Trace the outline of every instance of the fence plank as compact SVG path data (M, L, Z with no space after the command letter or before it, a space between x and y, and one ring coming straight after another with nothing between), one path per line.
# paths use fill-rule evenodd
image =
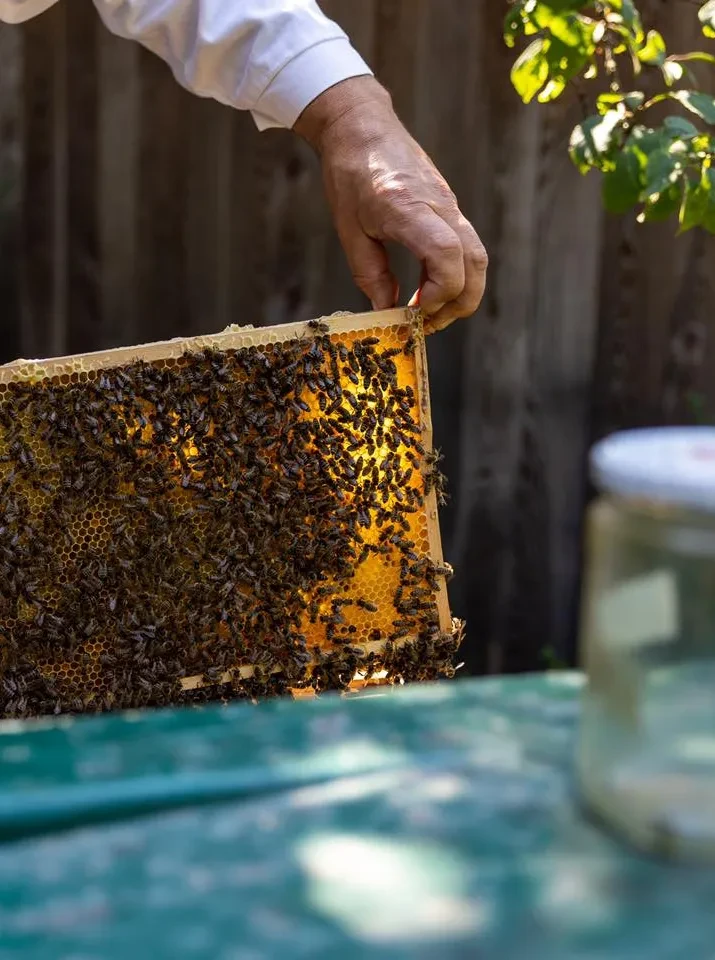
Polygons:
M66 113L62 121L66 129L66 243L67 273L65 288L67 319L66 348L70 353L101 348L104 338L101 326L99 251L99 134L98 121L99 99L98 42L98 18L90 5L67 4L65 12L67 41L66 70Z
M22 66L22 33L5 26L0 26L0 61L3 79L0 85L0 308L4 334L0 343L0 362L6 362L14 358L20 350L19 326L13 322L19 311L19 253L18 249L22 158L21 113L20 109Z
M186 178L187 208L185 228L186 270L190 332L197 333L217 332L231 322L228 305L232 265L229 246L232 185L232 131L233 110L208 100L192 97L187 120L190 131L188 146L188 169Z
M187 283L187 255L185 237L188 171L188 126L185 119L191 114L191 95L174 82L166 65L154 55L141 50L139 62L140 106L138 125L137 240L137 312L142 338L164 339L189 333L191 329Z
M26 24L23 85L24 153L22 245L22 301L21 352L28 357L62 354L67 349L66 322L67 202L66 179L67 157L66 70L67 51L66 4L59 4L43 16Z
M134 44L115 37L103 28L98 36L99 66L98 148L99 152L99 212L101 288L102 346L108 348L135 343L141 337L137 314L137 256L136 241L138 156L139 81L138 70L139 48Z
M482 85L479 139L481 158L476 176L490 183L478 199L478 224L493 260L488 294L477 321L467 324L463 355L464 392L460 418L461 448L459 491L454 539L449 556L464 575L455 585L455 607L469 619L468 663L473 670L502 669L514 562L512 535L514 502L521 452L528 353L528 330L533 308L533 288L539 244L536 218L540 112L523 108L508 84L508 60L500 41L497 11L483 9Z
M567 150L570 133L581 116L575 105L564 99L543 113L537 184L537 221L538 255L532 285L532 308L528 319L529 367L519 478L513 510L514 572L511 595L507 605L510 626L503 650L504 662L526 669L534 666L534 652L551 646L562 660L573 657L581 562L581 524L586 492L585 462L590 440L590 420L595 348L598 320L598 293L603 217L598 179L582 179L569 160Z

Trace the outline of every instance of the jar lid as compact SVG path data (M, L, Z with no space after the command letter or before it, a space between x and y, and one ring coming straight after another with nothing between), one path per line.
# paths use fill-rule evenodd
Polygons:
M661 503L715 512L715 428L705 427L659 428L628 431L616 434L596 445L591 454L591 469L594 483L606 492L630 498L647 499Z

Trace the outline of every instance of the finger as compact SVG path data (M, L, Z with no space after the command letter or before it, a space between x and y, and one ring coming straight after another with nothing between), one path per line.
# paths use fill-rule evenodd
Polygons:
M340 232L342 244L345 250L354 281L370 300L374 310L390 309L396 305L399 297L399 285L390 268L387 252L383 244L367 236L357 224L350 232Z
M461 295L425 321L425 333L433 333L444 329L457 319L470 316L478 309L485 291L488 261L486 252L476 233L465 219L467 229L463 235L463 242L465 250L465 286Z
M424 323L424 335L430 335L442 331L451 325L458 317L452 310L445 307L436 314L430 317L426 317Z
M425 206L417 213L404 214L392 219L386 226L384 232L385 238L395 241L405 246L424 266L425 280L420 289L419 304L426 314L437 313L444 305L456 299L463 292L465 280L464 252L460 238L453 228L434 211Z
M423 265L420 280L420 285L408 302L408 306L413 307L420 307L422 291L423 287L427 280L426 270Z
M468 220L460 214L457 231L461 239L464 253L465 284L462 292L455 302L457 317L467 317L477 311L485 292L488 263L488 256L485 248L474 228Z

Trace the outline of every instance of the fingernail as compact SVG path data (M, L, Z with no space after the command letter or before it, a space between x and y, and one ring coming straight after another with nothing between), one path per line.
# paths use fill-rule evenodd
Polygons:
M376 301L372 299L371 303L373 311L378 311L379 307Z

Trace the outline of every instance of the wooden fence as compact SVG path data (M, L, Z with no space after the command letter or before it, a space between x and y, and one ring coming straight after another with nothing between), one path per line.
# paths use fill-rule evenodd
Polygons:
M689 394L698 391L715 403L715 239L697 232L675 240L673 224L644 227L602 215L598 180L580 177L572 168L565 147L578 113L573 103L524 109L509 85L510 54L501 43L504 3L452 0L329 0L325 9L343 24L394 96L400 114L444 172L489 248L492 263L488 295L479 316L431 339L430 358L437 443L444 449L453 498L443 517L446 553L459 571L452 588L453 607L468 620L467 666L475 671L534 668L545 646L565 658L573 656L581 557L582 515L588 491L585 460L589 443L613 428L690 419ZM23 28L0 28L0 286L4 359L88 350L222 328L229 322L275 323L363 305L350 280L321 195L319 170L306 147L287 132L256 133L250 117L190 96L174 83L163 63L103 30L89 0L67 0ZM690 0L650 1L647 13L676 48L702 43ZM415 284L415 267L402 255L398 266L406 291Z

